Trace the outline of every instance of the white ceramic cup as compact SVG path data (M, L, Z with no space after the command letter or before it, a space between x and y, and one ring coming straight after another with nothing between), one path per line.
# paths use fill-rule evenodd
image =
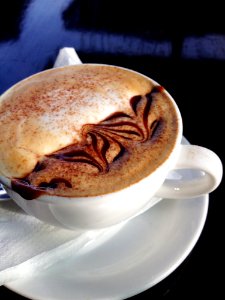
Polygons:
M22 198L19 194L12 190L10 180L0 174L0 179L9 196L25 211L30 214L45 222L70 229L92 229L103 228L111 226L130 219L143 212L163 198L186 199L199 196L213 191L220 183L222 176L222 165L220 160L216 154L210 150L199 146L181 144L182 134L182 119L178 108L172 97L168 95L176 111L179 125L175 146L168 157L162 164L158 166L154 172L137 183L116 192L98 196L69 198L56 196L42 195L38 198L30 201ZM174 179L170 180L166 179L169 172L178 169L196 169L200 171L200 175L195 178L187 180L183 179ZM77 56L77 62L73 60L73 64L81 64ZM5 196L3 191L1 196Z

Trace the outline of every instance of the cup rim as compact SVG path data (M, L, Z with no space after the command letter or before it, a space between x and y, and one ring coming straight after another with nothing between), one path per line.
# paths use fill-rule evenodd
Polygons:
M31 79L43 75L41 74L52 73L66 69L70 69L82 66L100 66L111 67L120 69L125 70L129 72L134 73L151 81L155 85L160 85L159 83L150 77L139 72L128 68L115 65L98 63L81 63L83 64L70 65L44 70L31 75L21 80L13 85L2 94L0 96L0 100L13 90L15 88L25 83ZM183 124L181 114L177 104L169 92L164 87L164 92L172 104L176 112L177 119L178 129L177 135L172 149L168 156L161 164L156 167L156 169L147 176L148 178L168 162L178 146L181 142L183 131ZM122 191L117 189L117 191L95 196L87 196L77 197L63 196L44 194L39 196L39 197L32 200L24 200L29 201L39 201L54 204L62 201L71 203L71 201L78 201L79 198L82 201L92 199L102 199L106 195L114 195ZM7 188L11 190L17 194L23 199L18 193L12 190L11 185L11 178L7 177L0 173L0 182ZM146 178L146 176L139 181L132 184L122 189L125 190L131 186L138 184L141 181Z

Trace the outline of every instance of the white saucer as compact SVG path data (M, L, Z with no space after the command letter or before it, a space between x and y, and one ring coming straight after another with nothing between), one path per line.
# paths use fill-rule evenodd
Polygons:
M43 300L69 300L73 299L80 300L89 299L93 300L108 299L123 299L141 292L156 284L175 270L191 251L198 239L204 225L207 213L208 203L208 195L197 199L189 199L185 201L173 200L164 200L148 211L128 223L116 234L109 240L99 247L88 252L64 261L51 269L34 277L15 281L7 285L8 288L30 299Z
M48 270L44 270L42 274L12 282L6 285L10 289L30 299L43 300L69 300L73 299L80 300L88 299L95 300L108 299L112 300L125 299L141 292L151 287L166 277L180 265L190 252L196 243L200 235L204 225L207 214L208 204L208 195L197 198L184 200L173 200L165 199L143 214L138 216L124 225L114 236L98 247L85 252L82 252L78 255L74 254L73 258L66 259L55 266ZM193 172L188 171L185 176L194 177Z

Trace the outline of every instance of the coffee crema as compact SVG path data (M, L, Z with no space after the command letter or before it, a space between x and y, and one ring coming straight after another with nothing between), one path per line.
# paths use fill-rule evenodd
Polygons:
M0 142L0 173L11 180L12 189L28 200L34 199L44 194L72 197L101 195L119 190L137 182L150 174L170 155L175 143L178 130L178 122L176 112L169 96L162 87L141 74L117 67L100 65L82 65L67 67L40 73L23 81L15 86L1 97L0 110L0 122L3 133Z

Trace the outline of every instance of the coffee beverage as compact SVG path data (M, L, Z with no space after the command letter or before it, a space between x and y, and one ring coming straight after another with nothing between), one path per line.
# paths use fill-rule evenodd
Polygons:
M10 180L12 189L28 200L34 199L44 194L69 197L95 196L109 193L120 190L137 182L150 174L167 159L175 145L178 133L178 118L171 98L164 88L148 78L138 73L118 67L91 64L72 66L42 72L22 81L1 96L0 109L0 176Z
M151 79L134 71L113 66L90 64L79 65L57 68L39 73L24 80L12 87L0 97L0 181L8 194L25 212L52 225L74 230L90 230L104 228L129 220L150 208L163 198L173 199L183 199L197 197L214 190L220 183L222 176L222 164L217 155L209 149L193 145L181 145L182 131L182 119L176 103L163 87ZM206 175L193 178L166 180L167 174L174 169L197 169Z

